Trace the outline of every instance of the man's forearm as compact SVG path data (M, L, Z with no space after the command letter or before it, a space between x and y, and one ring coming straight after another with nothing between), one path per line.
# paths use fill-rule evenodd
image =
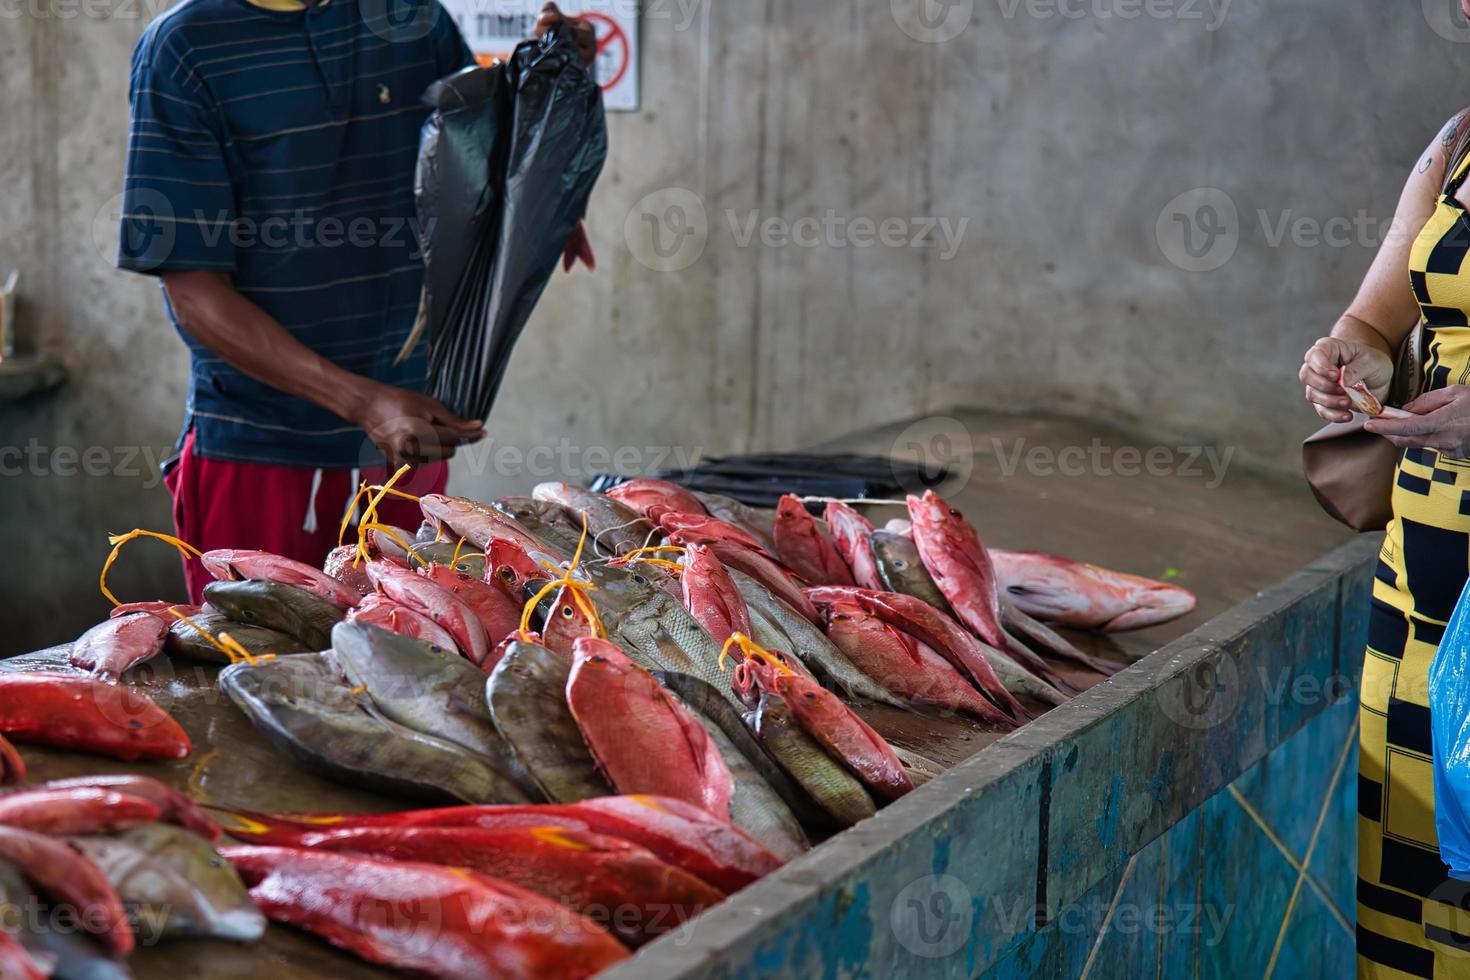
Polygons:
M177 321L188 334L246 376L318 405L351 422L357 422L373 382L343 369L301 343L265 311L237 291L227 274L215 272L190 271L166 273L163 280Z

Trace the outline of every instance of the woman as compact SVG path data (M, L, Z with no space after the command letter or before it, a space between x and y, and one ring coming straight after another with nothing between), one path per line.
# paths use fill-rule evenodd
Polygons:
M1350 403L1338 380L1341 369L1383 398L1392 380L1396 353L1421 315L1428 326L1425 393L1406 406L1411 418L1370 420L1366 427L1401 448L1392 497L1393 511L1376 572L1362 685L1359 781L1358 973L1361 978L1470 976L1469 943L1443 930L1461 891L1448 884L1435 833L1427 675L1429 665L1470 570L1470 364L1470 168L1461 137L1470 124L1469 109L1455 116L1419 159L1403 190L1392 228L1353 301L1333 329L1306 352L1299 376L1317 415L1332 422L1350 419Z

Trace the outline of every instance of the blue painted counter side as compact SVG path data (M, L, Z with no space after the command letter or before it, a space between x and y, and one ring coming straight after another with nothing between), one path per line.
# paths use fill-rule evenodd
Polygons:
M1302 975L1303 957L1351 964L1356 675L1361 665L1376 535L1354 540L987 749L656 943L605 976L616 979L769 977L1188 976Z

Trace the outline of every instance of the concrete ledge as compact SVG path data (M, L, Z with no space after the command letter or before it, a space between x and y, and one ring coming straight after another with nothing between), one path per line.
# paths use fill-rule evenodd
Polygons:
M1379 537L1365 536L1348 543L987 749L863 823L845 832L605 974L612 979L833 974L975 976L1021 938L1034 931L1332 704L1354 686L1366 633L1367 601ZM934 914L962 928L933 930Z

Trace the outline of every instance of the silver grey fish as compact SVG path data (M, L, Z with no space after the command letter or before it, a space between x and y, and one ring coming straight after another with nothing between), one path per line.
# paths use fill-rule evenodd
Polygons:
M761 696L758 707L746 717L748 726L762 744L796 782L803 787L820 808L842 827L848 827L876 813L876 806L864 786L839 763L794 720L783 698L768 692Z
M636 662L647 669L673 671L698 677L716 689L738 710L745 709L730 688L730 675L720 668L721 644L699 625L674 596L658 585L663 572L655 567L614 568L600 562L580 566L596 587L590 594L610 640L618 645Z
M411 637L401 636L371 625L343 622L332 631L332 648L326 656L358 693L386 718L419 733L457 744L479 755L533 798L540 794L535 782L526 774L490 717L483 672L464 658Z
M771 822L771 830L805 849L811 847L801 829L804 823L822 824L821 812L806 793L786 773L748 729L741 714L733 710L717 690L697 678L686 675L655 671L654 676L689 709L720 744L722 753L728 756L727 748L740 754L740 766L750 770L749 778L758 779L763 787L773 792L781 805L779 809L765 803L760 787L750 792L747 804L762 807L750 822L759 825L762 821ZM736 819L737 824L760 839L765 840ZM732 800L732 815L736 804Z
M616 792L600 773L566 701L565 692L571 666L564 658L540 644L512 642L484 684L491 717L504 740L541 791L552 802L571 803Z
M564 482L548 482L537 485L533 490L533 497L538 500L558 502L580 516L585 514L589 533L599 553L606 556L619 556L651 543L659 536L655 528L647 519L616 499Z
M1002 594L1001 601L1001 621L1003 628L1011 634L1017 635L1037 652L1047 652L1082 664L1107 676L1117 673L1122 667L1089 655L1077 647L1055 630L1026 613Z
M953 611L922 562L917 547L911 537L886 530L876 530L870 538L879 577L887 591L909 595L924 601L947 615L953 616Z
M76 837L70 842L100 866L126 905L141 923L140 930L157 939L208 937L252 943L262 937L268 924L230 864L206 840L181 828L163 823L137 827L117 837Z
M213 581L205 586L204 595L208 603L234 621L248 625L263 627L288 634L313 651L325 650L329 646L332 628L345 617L345 611L334 604L295 586L264 580Z
M561 557L568 557L575 553L581 538L582 527L580 515L558 502L523 496L506 496L493 501L493 506L498 512L514 520ZM588 548L585 557L593 557L593 550Z
M428 543L416 544L405 554L409 567L417 569L432 564L439 564L451 567L455 570L484 580L487 558L467 543L462 545L456 541L433 541Z
M733 498L720 494L694 491L695 496L703 503L710 515L734 525L755 537L770 554L777 554L774 538L774 517Z
M231 660L206 638L205 634L217 638L220 632L226 632L250 654L258 656L268 654L285 655L316 651L311 650L297 638L276 630L237 622L207 604L198 612L172 625L166 647L169 653L211 663L228 664Z
M729 572L753 616L758 613L768 624L774 624L789 641L789 645L779 648L796 655L812 672L826 676L852 696L907 709L907 703L861 671L809 620L752 578L736 569L730 568Z
M362 706L354 697L348 684L321 654L304 654L267 661L231 665L219 673L219 686L277 749L296 760L307 770L353 786L419 798L457 800L470 803L519 803L534 802L517 785L475 754L454 743L418 733Z

